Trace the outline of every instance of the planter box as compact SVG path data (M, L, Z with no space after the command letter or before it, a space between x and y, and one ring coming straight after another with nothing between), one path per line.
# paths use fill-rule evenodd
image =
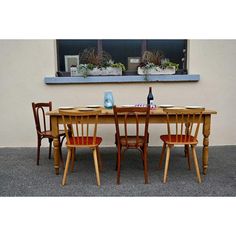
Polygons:
M154 68L153 68L146 70L142 69L144 68L138 67L138 74L141 75L168 75L175 74L176 70L175 71L175 67L170 67L163 69L157 66Z
M95 68L92 70L88 70L88 71L87 75L90 76L101 76L118 75L122 75L122 69L120 68L109 67L105 68ZM80 70L78 73L78 76L83 76L83 72L82 74Z

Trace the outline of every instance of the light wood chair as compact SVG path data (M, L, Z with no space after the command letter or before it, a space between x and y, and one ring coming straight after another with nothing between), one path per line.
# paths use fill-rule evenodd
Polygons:
M124 155L124 152L128 149L137 149L141 152L144 169L144 174L145 184L149 183L148 182L148 168L147 159L148 137L148 129L149 123L150 107L118 107L114 106L113 108L116 130L116 137L115 135L117 150L117 184L120 184L120 179L121 159ZM127 120L129 115L135 115L135 135L131 133L129 129L132 124L128 124ZM146 115L145 123L141 124L139 119L139 115ZM141 125L144 126L143 133L140 132ZM124 127L122 134L121 126Z
M170 155L170 150L174 145L178 145L191 146L192 154L196 171L198 182L201 183L201 178L199 168L196 151L195 147L198 143L197 137L199 129L201 118L202 120L202 114L205 108L197 109L174 109L168 108L170 109L163 109L167 116L167 127L168 135L161 135L160 137L163 142L163 145L159 164L159 168L161 168L164 155L166 150L166 158L164 172L163 182L166 183L167 179L169 163ZM166 149L167 145L167 151ZM188 161L189 163L189 158Z
M46 112L52 110L52 103L51 101L47 103L32 103L33 114L34 116L35 124L37 135L37 165L39 165L41 143L42 139L47 138L49 142L49 160L51 157L51 151L53 138L52 134L51 125L51 121L46 120ZM65 133L63 130L59 130L59 136L60 148L61 146L63 141L65 137ZM60 159L63 165L64 165L62 157L61 148L60 149Z
M63 110L59 111L62 116L63 123L66 136L66 144L68 151L67 157L62 183L63 187L66 183L67 175L71 159L72 159L72 164L71 168L73 171L74 163L75 148L87 148L92 149L95 168L96 175L97 185L100 186L100 177L99 170L101 170L101 163L99 150L99 146L102 141L102 137L97 137L97 132L98 114L102 111L88 111L84 112L76 111Z

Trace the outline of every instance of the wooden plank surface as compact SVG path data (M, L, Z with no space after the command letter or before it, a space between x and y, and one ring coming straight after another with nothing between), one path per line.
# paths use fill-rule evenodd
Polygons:
M99 108L97 108L101 110L101 114L98 116L109 116L109 115L113 116L113 110L111 109L106 109L103 107ZM159 108L151 110L150 115L165 115L164 110L163 112L163 108ZM47 115L53 116L57 116L61 115L59 113L59 109L55 109L55 110L48 112ZM213 110L209 110L207 109L202 113L205 114L217 114L217 112ZM74 109L75 111L80 109L82 107L75 107ZM179 107L179 108L183 109L185 107ZM175 108L177 108L176 106Z

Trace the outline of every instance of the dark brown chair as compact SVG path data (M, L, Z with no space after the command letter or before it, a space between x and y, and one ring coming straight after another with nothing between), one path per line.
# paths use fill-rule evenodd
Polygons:
M39 165L40 154L40 150L41 144L42 139L47 138L49 142L49 160L51 157L51 150L53 138L51 128L51 122L47 122L46 116L46 112L52 110L52 102L44 103L34 103L33 101L32 105L37 135L37 165ZM59 130L60 147L65 137L65 135L64 131ZM60 150L60 157L63 164L63 162L61 152Z
M113 108L116 130L116 137L115 135L117 150L117 184L120 184L120 176L121 156L123 157L125 151L129 149L137 149L141 152L144 169L144 174L145 184L148 183L148 172L147 159L148 137L148 129L149 123L150 107L118 107L114 106ZM132 124L128 124L128 117L132 115L132 118L135 123L135 135L131 133L129 129L128 131L128 127L133 126ZM140 115L145 116L145 120L144 124L141 124L139 118ZM143 132L140 131L141 126L143 126ZM121 127L124 127L123 131L122 131Z
M102 138L97 136L97 131L98 115L101 111L99 110L82 112L76 111L62 111L61 109L60 113L62 116L62 118L66 135L66 144L68 151L65 169L62 181L63 187L66 183L67 175L69 167L70 160L72 160L71 170L73 170L74 164L74 155L75 148L90 148L93 152L93 156L97 181L97 185L100 186L100 176L99 171L101 171L101 163L99 151L99 146L102 142Z
M198 182L201 183L201 179L198 162L195 147L198 143L197 137L201 120L202 118L202 114L205 108L197 109L173 109L163 109L167 116L167 127L168 135L161 135L160 137L163 142L163 146L159 163L159 168L161 168L165 152L167 146L165 166L164 173L163 182L166 183L167 179L169 162L170 156L170 152L171 148L175 145L184 145L185 147L191 146L193 158L197 176ZM189 153L188 155L188 162L189 160Z

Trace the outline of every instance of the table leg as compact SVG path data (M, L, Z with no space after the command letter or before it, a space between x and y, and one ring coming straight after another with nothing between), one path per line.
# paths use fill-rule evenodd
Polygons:
M59 158L60 154L60 143L58 139L59 138L55 138L53 139L54 151L54 164L55 174L58 175L59 175L59 171L60 163L59 159L61 158Z
M57 117L51 117L51 120L52 134L54 138L53 141L53 146L54 160L54 164L55 174L57 175L59 174L60 160L60 150L59 133L58 122Z
M211 119L211 115L205 115L203 125L203 137L204 135L203 141L203 145L202 160L203 170L203 174L206 175L208 167L208 162L209 148L209 139L210 131Z

